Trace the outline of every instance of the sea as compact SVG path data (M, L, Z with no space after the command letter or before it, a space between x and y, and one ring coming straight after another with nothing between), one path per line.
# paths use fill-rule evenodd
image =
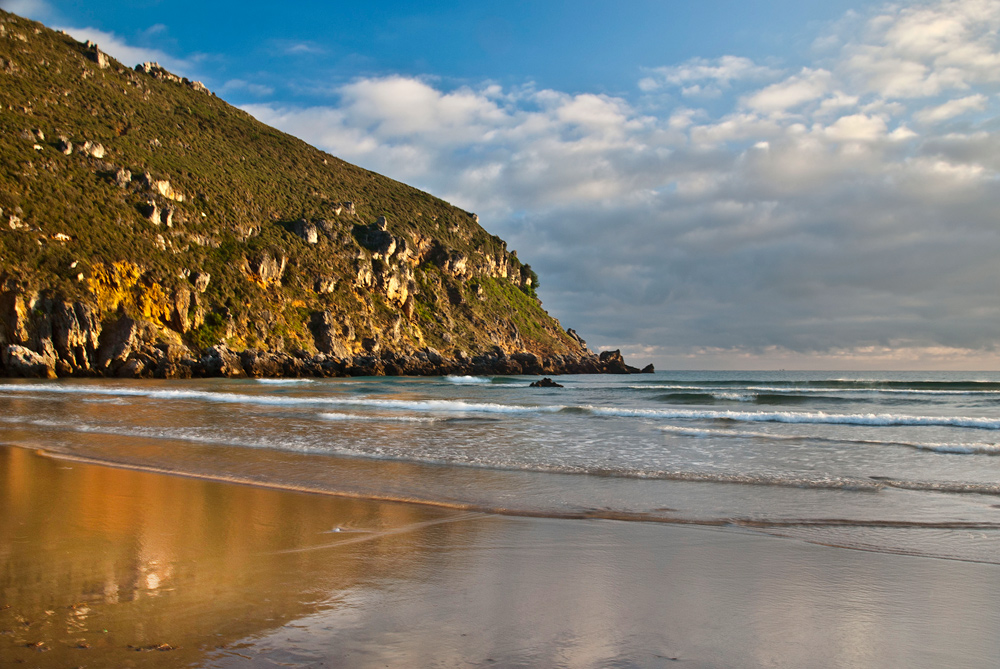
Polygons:
M1000 564L1000 373L938 372L804 372L660 371L651 375L585 375L556 377L562 388L531 388L528 376L313 379L96 380L8 381L0 384L0 440L59 458L341 496L398 501L519 516L605 519L629 522L711 526L860 550Z

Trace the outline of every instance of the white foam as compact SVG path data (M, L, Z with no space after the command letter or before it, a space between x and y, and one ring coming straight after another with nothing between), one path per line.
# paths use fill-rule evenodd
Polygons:
M708 393L744 391L756 393L798 395L832 394L836 395L875 396L882 394L908 395L989 396L1000 395L1000 390L958 390L936 389L878 388L811 387L765 386L757 385L731 386L664 384L628 385L629 390L667 390Z
M919 416L888 414L834 414L823 412L755 412L695 410L626 409L599 407L583 407L596 415L622 417L633 417L693 420L701 419L746 422L761 422L858 425L879 427L892 426L937 426L1000 430L1000 419L979 417L943 416Z
M259 378L254 380L258 383L268 385L295 385L313 383L313 379L297 378Z
M456 384L491 384L493 380L489 377L475 376L464 375L466 376L444 376L445 380L451 383Z
M388 416L364 415L345 413L321 413L317 415L324 420L337 421L353 421L376 422L436 422L442 419L422 416Z
M84 385L0 384L0 393L27 394L56 394L143 397L166 400L198 400L221 403L275 406L363 406L406 411L426 412L520 414L527 413L549 413L561 411L564 406L538 406L467 402L462 400L393 400L361 397L325 396L255 395L241 393L215 392L196 390L168 390L131 387L108 387Z
M732 401L747 402L754 402L757 398L757 394L750 392L712 392L712 397L716 399Z

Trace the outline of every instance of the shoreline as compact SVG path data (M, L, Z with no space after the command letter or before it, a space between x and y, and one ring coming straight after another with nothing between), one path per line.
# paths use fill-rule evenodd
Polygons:
M211 667L423 665L524 666L658 666L680 660L699 667L813 666L818 667L942 666L990 667L1000 650L1000 566L831 548L739 529L502 516L402 503L332 497L58 459L24 448L0 445L0 539L0 659L46 668L84 664Z
M135 323L125 319L127 335L106 342L103 348L83 357L58 357L50 346L38 351L19 344L7 344L0 352L0 378L114 378L131 379L252 378L322 378L392 376L413 377L442 376L474 376L620 374L654 374L654 367L651 363L641 369L628 365L618 349L595 353L539 355L528 351L508 352L498 346L477 356L458 350L451 357L429 347L416 351L402 352L374 350L363 354L341 357L328 354L250 349L235 351L222 344L205 349L201 356L183 346L138 342Z
M583 510L542 510L502 507L494 505L425 499L409 496L339 490L319 485L295 484L222 474L188 471L98 458L0 442L0 447L21 449L47 459L149 474L298 494L312 495L364 502L411 505L450 512L463 512L505 517L559 521L611 521L681 527L698 527L725 531L748 532L777 539L810 544L835 549L1000 566L997 562L966 557L945 556L881 547L869 547L801 537L782 532L795 529L853 527L914 530L940 529L953 530L997 530L997 523L942 521L915 522L863 521L855 519L762 519L731 517L717 519L672 517L647 513L595 508ZM714 484L731 485L735 483L713 481ZM681 480L677 483L703 483Z

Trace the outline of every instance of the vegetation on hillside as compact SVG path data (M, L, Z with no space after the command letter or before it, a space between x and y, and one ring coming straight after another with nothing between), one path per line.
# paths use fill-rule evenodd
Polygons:
M234 348L316 351L310 323L326 312L350 331L344 345L358 352L367 338L401 350L430 346L473 353L493 347L549 353L579 352L579 347L543 309L536 296L537 275L480 226L474 216L422 191L347 163L261 123L193 83L155 67L135 69L37 23L0 11L0 289L96 303L105 315L123 313L180 333L188 345L200 349L223 341ZM390 252L362 242L380 216L396 250Z

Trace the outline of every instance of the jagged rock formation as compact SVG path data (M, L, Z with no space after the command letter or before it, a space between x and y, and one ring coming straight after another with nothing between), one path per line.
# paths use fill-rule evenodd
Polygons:
M484 373L630 372L619 354L594 355L574 331L567 331L544 311L536 295L538 276L500 239L483 230L477 216L415 189L344 162L262 124L211 94L203 85L171 73L153 62L126 68L91 43L83 44L34 22L0 11L0 187L0 374L28 376L100 375L141 377Z

